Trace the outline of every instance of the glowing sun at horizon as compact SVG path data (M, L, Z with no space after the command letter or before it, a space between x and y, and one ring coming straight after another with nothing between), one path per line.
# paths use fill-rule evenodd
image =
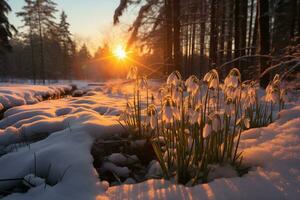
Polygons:
M123 46L122 45L118 45L114 50L114 52L113 52L116 57L121 60L125 59L127 57L127 53Z

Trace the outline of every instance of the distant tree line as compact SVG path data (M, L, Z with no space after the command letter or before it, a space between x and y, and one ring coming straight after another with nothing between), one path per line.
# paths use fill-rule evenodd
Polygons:
M119 23L120 18L129 6L140 6L139 12L135 20L129 30L131 36L128 42L129 47L134 43L151 48L153 53L159 55L163 55L162 59L165 64L161 66L166 74L174 70L178 70L186 76L193 74L203 74L212 68L217 68L229 61L235 59L236 61L225 66L219 70L225 72L232 67L238 67L242 72L244 78L249 79L255 77L270 66L271 62L267 56L261 57L256 55L268 55L276 57L283 55L289 45L299 43L300 27L300 0L146 0L142 1L138 0L120 0L120 4L115 11L114 20L115 24ZM264 86L269 79L267 76L262 79Z
M84 79L85 77L84 73L85 67L91 57L90 53L85 44L79 49L69 29L70 25L67 20L67 14L63 11L61 12L58 20L56 17L57 10L55 1L50 0L25 0L25 4L22 9L22 11L15 13L23 22L23 27L18 27L19 31L10 41L10 45L0 45L4 47L13 47L13 51L8 52L3 50L2 57L5 62L0 65L0 76L7 78L21 78L32 79L35 84L38 80L44 84L46 79L53 79L51 80L63 79L67 80L72 79ZM6 1L1 1L4 6L5 13L11 10ZM12 37L12 35L9 31L7 36Z

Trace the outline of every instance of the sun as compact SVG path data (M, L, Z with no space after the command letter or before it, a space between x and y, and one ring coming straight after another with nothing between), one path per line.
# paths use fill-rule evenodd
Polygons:
M114 50L114 52L113 52L116 57L121 60L125 59L127 57L127 53L123 46L122 45L118 45Z

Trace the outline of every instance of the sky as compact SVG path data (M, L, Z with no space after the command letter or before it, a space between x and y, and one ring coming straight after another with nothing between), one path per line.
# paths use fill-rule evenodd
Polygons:
M96 50L111 32L112 32L117 28L112 29L113 23L113 16L115 8L119 5L119 0L52 0L59 5L57 7L59 11L57 14L58 17L60 11L64 10L68 16L68 20L70 24L70 29L76 39L81 43L86 43L92 52ZM12 8L12 12L9 14L9 18L12 24L18 27L22 25L20 18L17 18L15 14L16 12L21 11L21 9L24 4L24 0L7 0Z

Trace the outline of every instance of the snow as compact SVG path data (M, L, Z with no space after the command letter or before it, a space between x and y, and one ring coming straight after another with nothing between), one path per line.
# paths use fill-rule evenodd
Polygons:
M67 85L56 85L50 86L28 85L19 85L5 84L1 84L0 87L0 112L4 109L6 109L17 106L29 104L34 104L38 102L43 100L45 98L51 98L58 97L64 94L72 89L72 87Z
M24 178L35 184L25 193L15 193L3 198L8 200L35 199L39 200L58 199L188 199L196 198L207 199L298 199L300 192L300 103L298 102L292 104L278 114L278 120L266 127L253 129L243 132L240 146L244 156L244 161L251 169L248 174L238 178L230 166L214 166L215 180L206 184L189 187L175 184L171 181L151 179L142 183L134 184L134 180L128 179L124 185L109 187L106 181L100 181L97 173L93 166L93 159L90 152L93 142L97 139L107 140L116 135L120 134L124 131L117 121L119 115L126 103L126 94L130 87L128 83L118 84L112 83L89 92L82 97L57 99L40 102L30 100L21 106L11 108L4 113L4 118L0 122L0 179ZM128 158L120 154L112 154L102 166L103 170L111 170L120 176L127 177L129 172L129 168L116 166L112 163L127 162ZM157 162L153 161L148 166L149 177L160 174L161 170ZM0 190L8 190L15 187L19 182L15 181L0 182ZM24 103L24 94L32 88L24 85L22 90L18 87L13 96L20 96ZM31 92L32 97L35 92ZM5 102L0 102L5 106ZM27 104L37 103L32 105Z

